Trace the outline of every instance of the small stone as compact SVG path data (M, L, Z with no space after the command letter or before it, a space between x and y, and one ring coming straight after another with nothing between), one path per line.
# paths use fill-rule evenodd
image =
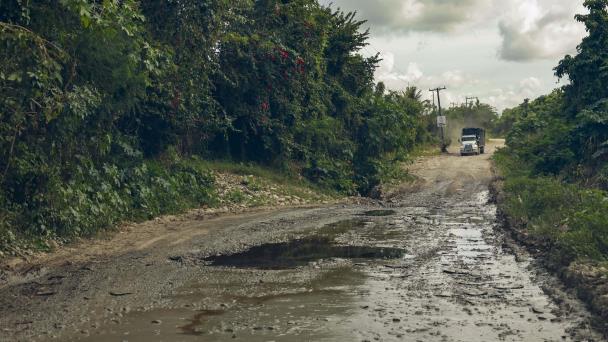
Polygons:
M163 323L162 322L161 320L154 320L150 323L155 324L159 325Z
M543 314L544 312L544 310L538 307L532 307L531 309L533 313L538 314Z

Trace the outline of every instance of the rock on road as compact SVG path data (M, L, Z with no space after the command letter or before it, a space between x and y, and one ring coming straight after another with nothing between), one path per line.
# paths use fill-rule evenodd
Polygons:
M582 304L563 291L557 281L542 270L531 257L510 242L498 227L495 208L488 200L488 188L491 178L489 155L462 157L453 154L423 158L410 167L418 180L391 193L386 200L376 205L338 205L252 213L210 220L184 219L169 226L167 235L145 236L122 249L104 252L77 250L12 280L0 288L0 341L6 341L434 341L603 341L589 326L590 318ZM491 150L500 142L494 141Z

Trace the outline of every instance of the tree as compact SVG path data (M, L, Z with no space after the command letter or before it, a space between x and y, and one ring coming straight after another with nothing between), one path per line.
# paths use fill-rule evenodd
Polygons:
M608 0L587 0L583 3L589 10L589 14L580 14L576 16L576 20L584 24L588 34L577 48L578 54L574 56L567 55L559 63L555 70L556 76L560 78L567 77L571 84L564 86L569 115L573 116L586 106L593 104L601 99L608 97Z

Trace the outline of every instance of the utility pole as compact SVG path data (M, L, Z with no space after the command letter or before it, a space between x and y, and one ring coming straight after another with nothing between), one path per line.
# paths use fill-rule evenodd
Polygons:
M473 117L473 112L472 108L474 103L473 100L477 100L479 103L479 101L478 97L473 97L475 96L468 97L467 95L466 100L466 108L469 110L466 112L469 118L465 117L465 122L467 125L471 125L473 124L472 115ZM470 99L470 104L469 102Z
M477 99L477 97L466 97L466 106L469 107L469 100L471 100L471 106L472 106L474 98L475 99Z
M447 149L445 137L445 125L446 125L445 121L442 122L440 121L445 119L442 114L441 102L440 97L440 91L448 89L445 86L444 87L440 87L433 89L428 90L433 93L437 92L438 112L438 125L440 129L441 133L442 144L441 148L442 152L447 152Z

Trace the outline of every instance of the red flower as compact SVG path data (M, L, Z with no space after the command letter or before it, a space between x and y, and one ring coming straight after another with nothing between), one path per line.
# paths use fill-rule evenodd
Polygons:
M265 111L268 111L270 108L269 102L265 101L261 104L261 109Z
M296 64L300 65L304 65L305 63L305 61L300 57L298 57L296 61Z
M280 54L283 59L286 59L290 57L289 52L283 49L279 49Z

